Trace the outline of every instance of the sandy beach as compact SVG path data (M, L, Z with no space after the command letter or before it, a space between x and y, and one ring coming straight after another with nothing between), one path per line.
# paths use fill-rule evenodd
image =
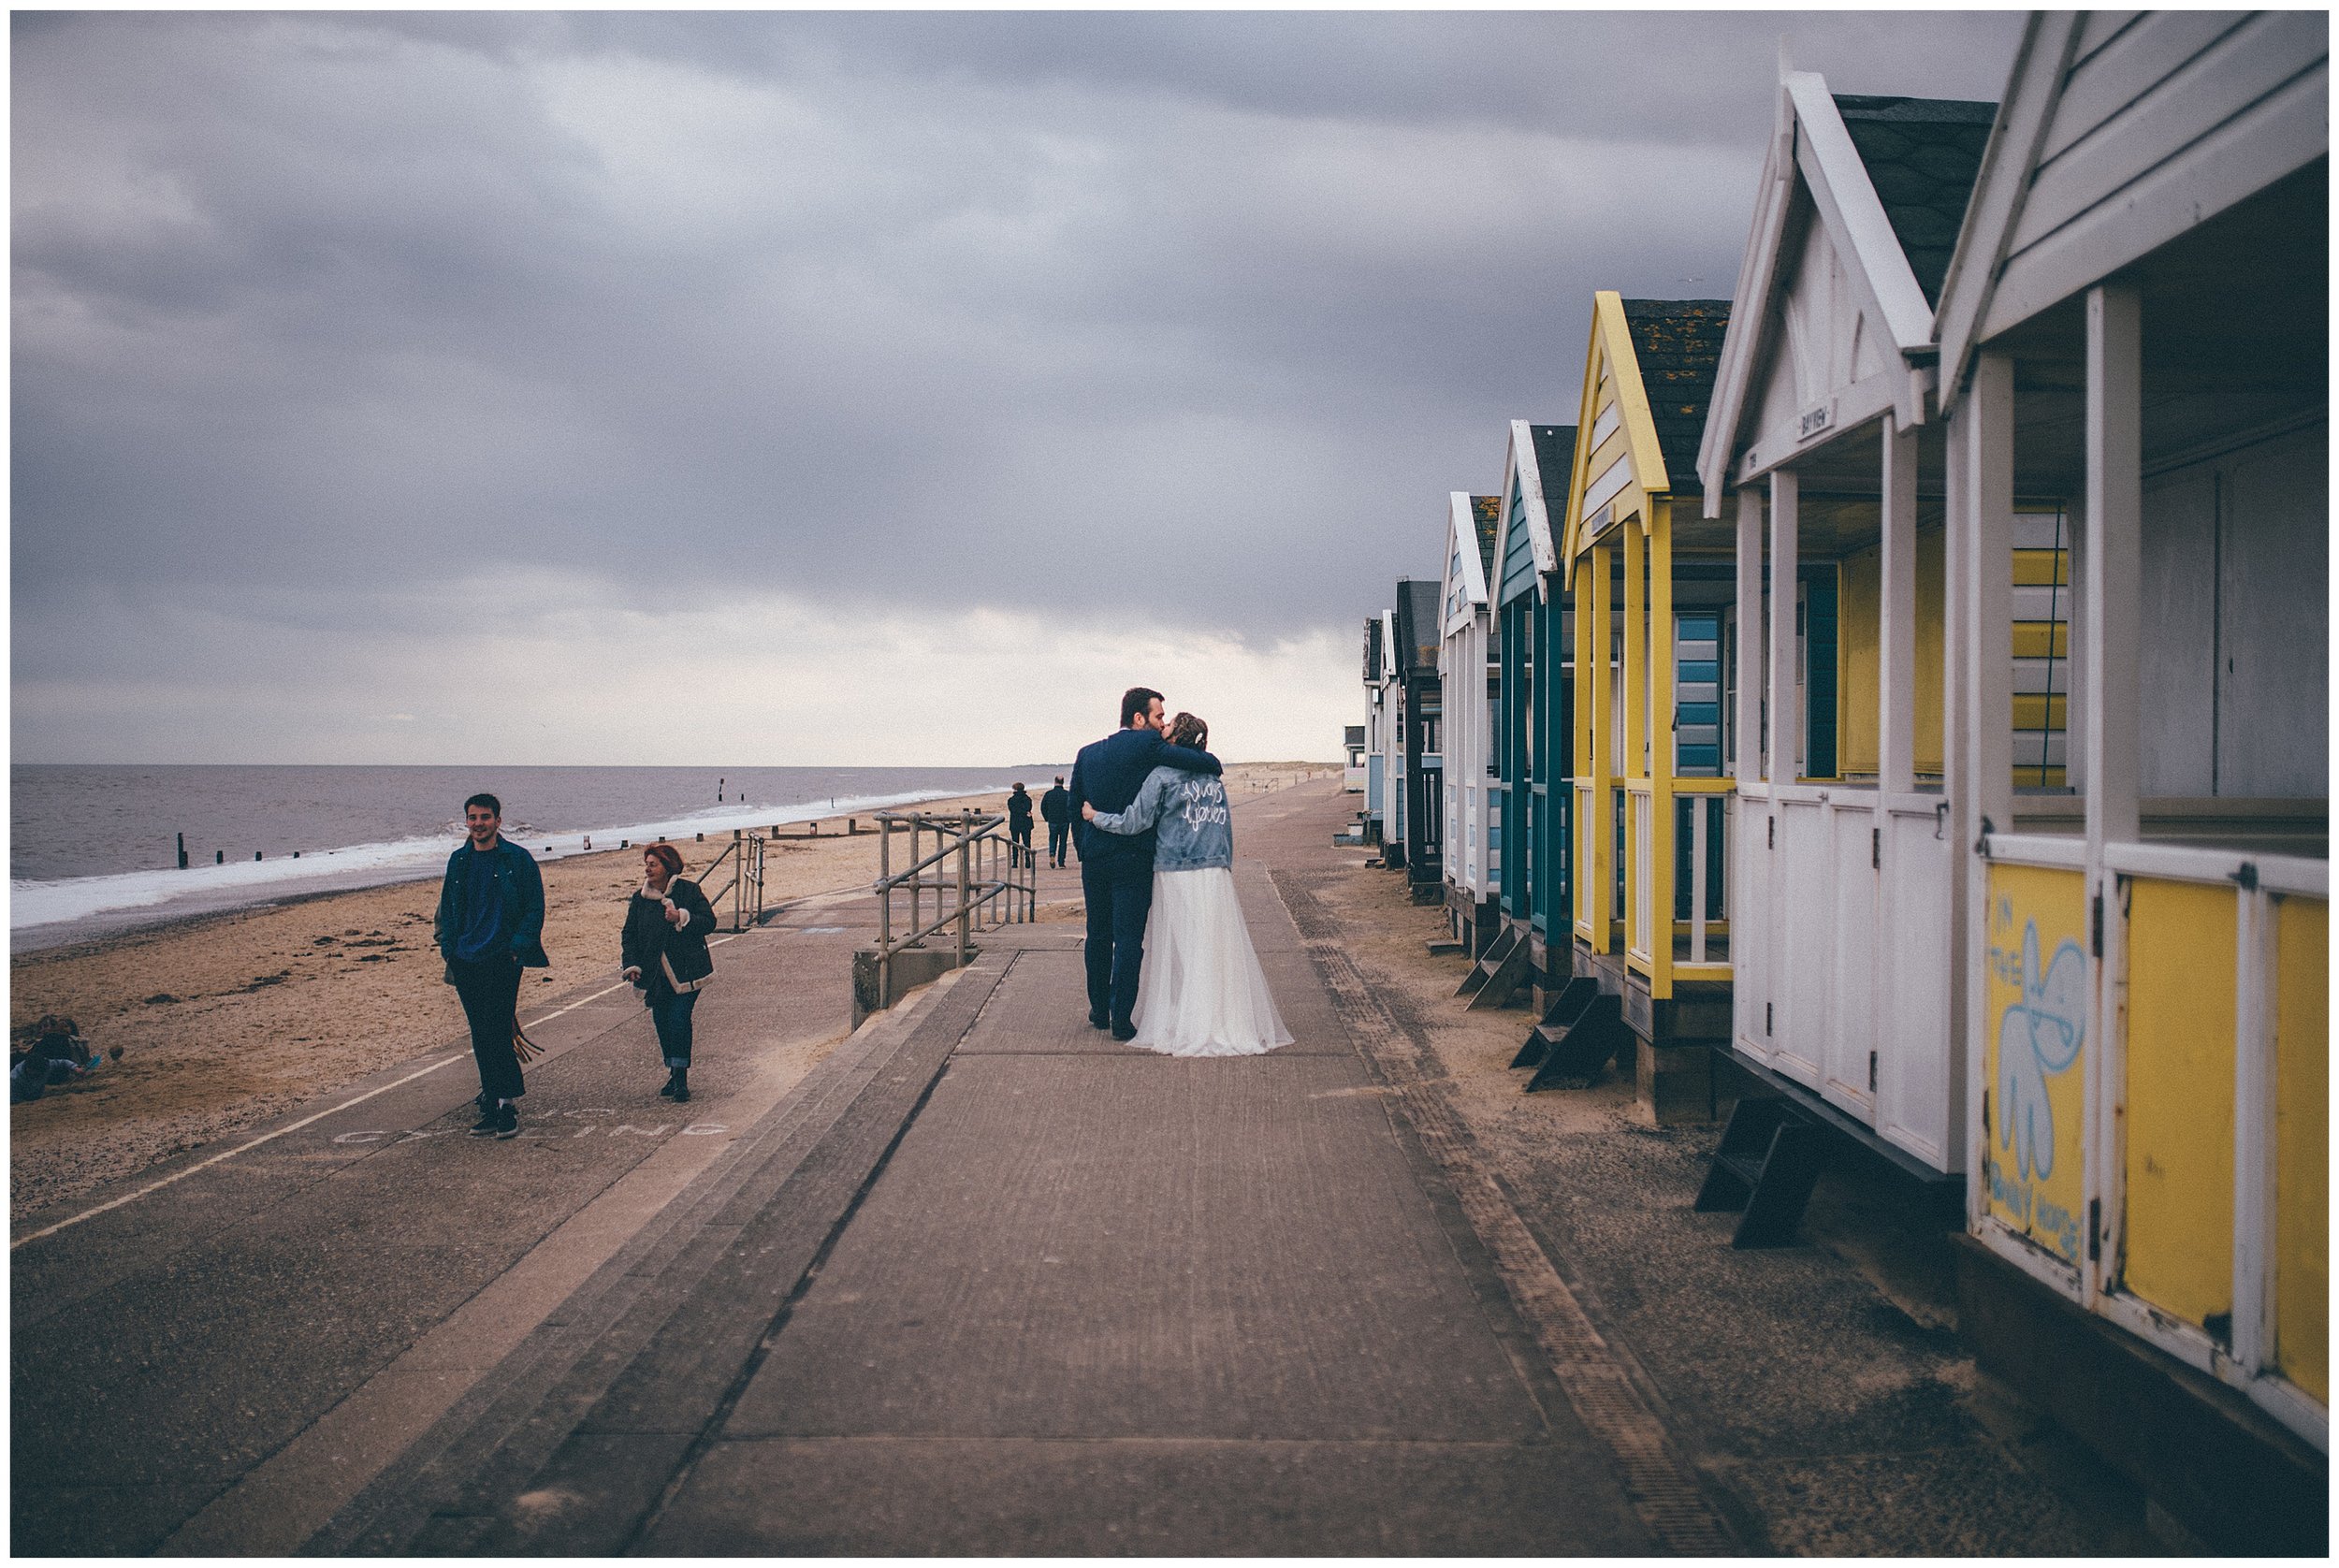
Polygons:
M465 1038L461 1011L430 938L439 883L435 878L178 922L11 959L11 1037L21 1043L41 1014L68 1014L100 1054L123 1053L88 1078L11 1109L11 1219L292 1109L365 1075ZM615 983L621 904L640 881L639 847L563 857L545 864L548 970L527 974L521 1015L588 982ZM821 820L818 838L783 838L769 847L765 906L868 886L878 875L878 837L845 835L843 817ZM1242 763L1228 767L1229 791L1247 794L1328 771L1323 763ZM1003 794L931 803L921 809L1003 809ZM693 869L715 857L720 844L682 843ZM1043 918L1069 919L1081 912L1077 902L1042 910ZM1026 781L1036 796L1049 780Z

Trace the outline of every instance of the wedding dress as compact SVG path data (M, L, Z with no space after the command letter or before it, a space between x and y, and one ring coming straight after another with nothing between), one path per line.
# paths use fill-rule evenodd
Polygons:
M1132 1019L1137 1031L1131 1044L1177 1057L1256 1055L1293 1041L1281 1019L1248 933L1230 868L1156 871L1143 963Z
M1153 895L1138 992L1132 1011L1133 1045L1183 1058L1258 1054L1290 1042L1252 944L1232 878L1232 813L1220 777L1162 765L1151 773L1126 811L1104 814L1085 806L1092 827L1121 835L1155 831Z

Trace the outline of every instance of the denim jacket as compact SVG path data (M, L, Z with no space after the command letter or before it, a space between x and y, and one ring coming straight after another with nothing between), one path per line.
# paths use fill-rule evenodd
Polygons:
M1215 775L1197 774L1168 766L1157 766L1147 777L1130 806L1121 813L1097 813L1090 827L1128 836L1157 827L1155 870L1167 872L1231 867L1232 837L1229 809L1222 779Z
M464 841L451 854L434 920L434 940L448 962L447 983L454 984L453 953L466 906L468 878L482 874L494 879L503 905L503 929L510 934L510 956L524 967L547 967L550 961L540 942L546 911L540 869L526 849L501 838L493 851L481 852Z

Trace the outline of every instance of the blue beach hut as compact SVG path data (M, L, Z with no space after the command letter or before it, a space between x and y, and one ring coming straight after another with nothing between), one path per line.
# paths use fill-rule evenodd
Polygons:
M1500 667L1493 753L1500 785L1495 829L1500 864L1497 884L1500 911L1527 956L1517 982L1532 988L1537 1009L1544 1007L1572 973L1566 923L1572 845L1570 804L1563 784L1571 770L1573 636L1570 595L1559 573L1553 518L1564 512L1576 440L1576 428L1512 420L1509 428L1490 585Z
M1442 901L1444 821L1443 693L1440 673L1441 642L1440 583L1431 580L1400 579L1390 625L1395 712L1393 757L1402 770L1394 792L1400 824L1385 858L1387 864L1404 866L1412 896L1417 904Z

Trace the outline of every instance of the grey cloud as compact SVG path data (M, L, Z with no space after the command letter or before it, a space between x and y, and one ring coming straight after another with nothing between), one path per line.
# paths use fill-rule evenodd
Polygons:
M1355 617L1402 570L1431 571L1443 494L1496 482L1504 418L1569 416L1594 286L1664 296L1730 291L1770 112L1776 35L1844 90L1995 94L2019 22L2006 16L544 14L18 16L14 21L15 593L20 656L75 596L312 594L361 618L408 614L414 591L506 561L603 575L625 595L652 562L722 590L1079 607L1103 581L1149 583L1160 618L1267 637Z

